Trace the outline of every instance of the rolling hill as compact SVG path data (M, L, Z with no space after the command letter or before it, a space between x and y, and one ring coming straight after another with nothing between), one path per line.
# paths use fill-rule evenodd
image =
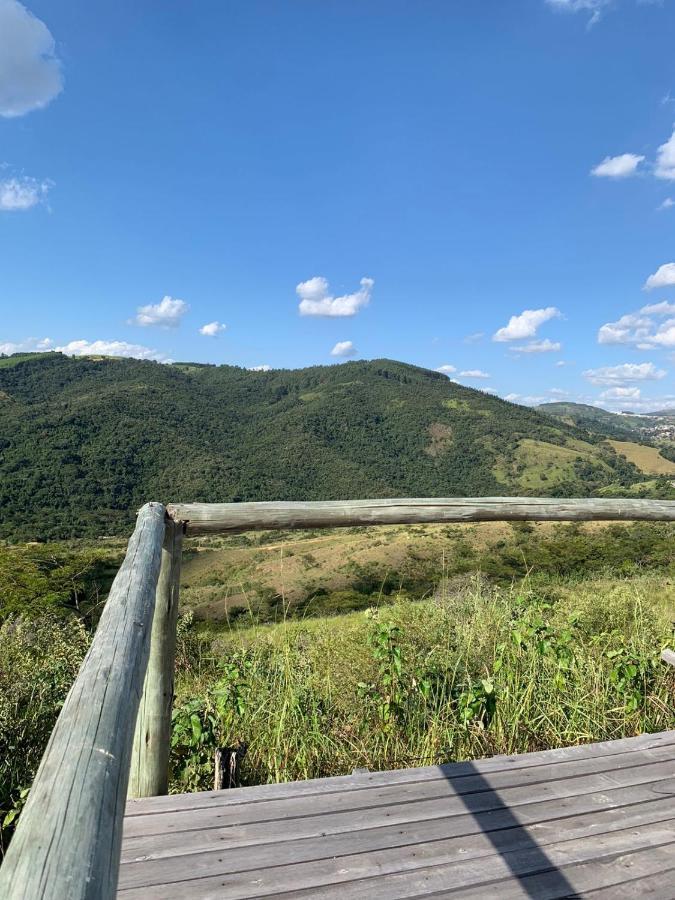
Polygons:
M650 436L659 425L675 422L675 410L664 410L646 414L635 415L629 412L615 413L590 405L571 402L553 402L537 406L538 410L570 424L578 425L583 428L617 436Z
M136 508L146 500L217 501L411 496L536 494L585 496L605 489L621 492L644 480L644 475L597 434L538 412L450 382L445 375L385 359L303 369L254 372L235 367L180 363L169 365L131 359L70 357L51 353L0 359L0 537L40 539L119 533L129 529Z
M646 422L645 418L627 413L617 414L592 405L570 402L553 402L540 405L536 408L541 412L567 423L604 434L627 438L637 436L645 426Z

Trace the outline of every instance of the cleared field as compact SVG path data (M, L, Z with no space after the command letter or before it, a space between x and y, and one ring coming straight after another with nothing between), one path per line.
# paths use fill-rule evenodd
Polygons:
M579 440L569 440L567 447L542 441L527 438L520 441L511 464L501 464L493 468L493 473L500 482L507 484L514 479L521 488L530 491L535 490L545 493L558 484L573 481L575 477L575 462L580 459L589 462L598 462L597 450L591 445Z
M623 456L646 474L663 475L675 474L675 463L663 457L658 449L632 442L609 440L608 442L618 454Z
M608 526L603 523L585 523L582 527L543 523L525 525L494 522L469 525L396 526L282 533L264 532L227 537L202 537L187 542L183 565L181 606L194 612L196 618L207 621L231 619L233 609L249 608L257 621L277 620L293 607L311 616L364 608L401 591L415 599L434 595L440 585L450 581L458 588L477 571L504 583L534 570L554 573L583 572L588 565L597 570L607 566L623 571L627 567L658 563L652 556L658 544L664 554L674 527L642 525L633 533L631 526Z

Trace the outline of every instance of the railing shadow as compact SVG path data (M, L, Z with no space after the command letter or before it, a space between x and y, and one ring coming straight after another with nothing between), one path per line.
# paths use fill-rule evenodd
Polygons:
M537 900L542 899L542 887L533 883L533 876L546 875L545 897L551 900L575 900L581 896L574 888L565 875L551 860L544 849L518 820L511 808L502 801L498 793L490 784L486 777L469 762L462 765L462 776L454 776L443 766L443 774L479 827L481 832L490 842L517 882L524 896ZM498 897L500 893L500 882L495 880L492 893L484 893L484 898ZM465 790L467 773L476 786L470 793L460 793Z

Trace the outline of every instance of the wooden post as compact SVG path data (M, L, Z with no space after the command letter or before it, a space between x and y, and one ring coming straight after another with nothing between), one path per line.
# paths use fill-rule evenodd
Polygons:
M151 635L150 652L143 693L136 722L128 794L132 799L167 794L173 696L176 638L183 531L183 524L168 520L166 525L161 567L157 585L155 609Z
M661 660L667 664L675 667L675 652L669 649L664 649L661 654Z
M17 828L0 871L0 897L4 900L113 900L117 887L123 818L134 729L149 652L150 632L162 551L166 511L160 503L148 503L140 510L124 561L114 581L91 646L63 706L35 778Z

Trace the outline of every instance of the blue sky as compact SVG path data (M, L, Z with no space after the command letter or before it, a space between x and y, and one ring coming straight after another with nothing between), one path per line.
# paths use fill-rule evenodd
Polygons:
M54 348L253 366L294 367L384 356L446 371L460 382L526 402L578 398L615 409L646 409L675 404L675 0L472 0L274 0L225 3L215 0L30 1L0 0L0 350Z

